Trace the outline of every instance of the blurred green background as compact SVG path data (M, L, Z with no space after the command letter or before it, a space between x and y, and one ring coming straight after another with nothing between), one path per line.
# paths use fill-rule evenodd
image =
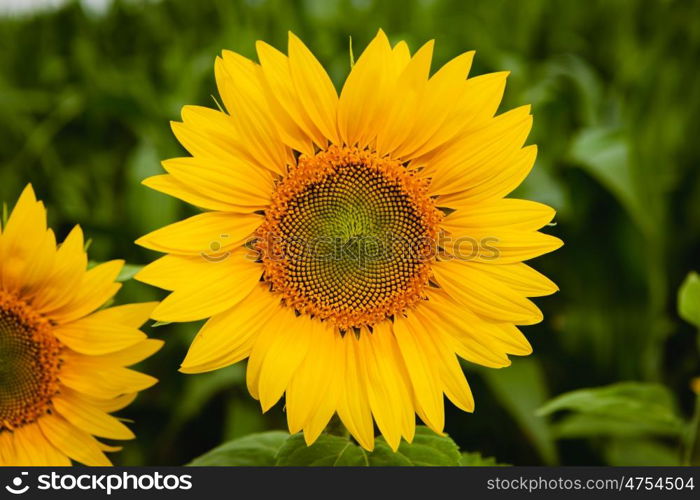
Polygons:
M529 142L540 145L536 169L515 195L548 203L558 210L555 226L548 230L565 240L565 247L532 263L559 284L561 293L537 301L546 314L544 323L523 329L534 345L535 354L499 371L465 365L478 406L474 414L465 414L448 405L447 431L465 451L477 451L510 464L670 464L688 460L695 397L688 384L700 371L697 328L679 317L676 292L689 271L700 270L700 22L700 1L542 1L204 0L70 2L46 9L27 10L29 2L0 0L0 199L12 204L28 181L49 207L50 222L61 238L78 222L92 240L91 259L125 258L130 264L145 264L156 256L132 244L138 236L189 215L191 207L139 185L143 178L161 172L159 160L185 154L168 128L185 103L215 107L214 57L225 47L254 58L254 41L261 38L284 50L289 29L305 40L340 86L349 68L348 36L357 55L381 26L393 42L406 39L413 51L429 39L436 38L436 67L464 51L477 50L472 74L511 69L502 110L531 102L536 122ZM262 430L286 428L281 404L264 416L245 389L243 365L199 376L184 376L176 371L199 324L146 328L149 335L168 340L165 348L141 368L162 381L119 414L132 420L138 438L112 457L120 465L183 464L225 440ZM118 302L158 299L164 294L132 280L126 283ZM697 278L686 282L685 317L691 319L700 303ZM549 399L577 389L607 386L624 381L637 382L568 394L542 407Z

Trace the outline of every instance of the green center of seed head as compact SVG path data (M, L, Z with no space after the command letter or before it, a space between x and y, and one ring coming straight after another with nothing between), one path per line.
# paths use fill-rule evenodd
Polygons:
M33 387L37 377L34 369L37 355L37 346L33 343L15 317L9 313L0 310L0 418L15 405L17 401Z
M425 228L413 204L397 182L387 178L380 172L370 170L363 166L348 165L307 188L290 201L285 215L280 221L280 231L284 236L283 251L288 263L288 281L323 303L338 304L351 308L365 307L380 303L404 289L420 265L420 261L410 250L419 246L425 235Z
M412 207L397 185L391 184L379 173L370 173L360 167L349 167L319 184L310 186L306 194L299 197L291 215L300 223L289 226L294 237L303 241L304 251L292 253L296 260L315 263L316 269L347 277L365 278L369 267L379 270L407 257L401 253L400 241L396 241L395 233L402 230L407 222L412 223Z

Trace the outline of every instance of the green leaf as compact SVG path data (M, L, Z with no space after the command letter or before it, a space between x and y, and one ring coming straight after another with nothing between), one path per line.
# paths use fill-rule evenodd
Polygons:
M538 415L548 415L558 411L568 410L577 415L585 415L591 418L580 417L574 420L565 420L559 423L558 431L562 436L615 435L633 435L648 434L671 435L682 431L683 421L676 415L673 397L667 388L659 384L634 382L623 382L603 387L582 389L563 394L550 401L538 410Z
M652 435L663 436L678 436L682 433L682 429L677 422L663 422L652 420L644 420L638 421L611 416L594 414L574 413L564 417L552 426L554 434L559 438L578 438L598 436L639 437Z
M654 221L648 205L644 203L644 198L637 186L637 182L630 164L628 140L621 129L615 127L599 126L593 126L581 130L575 137L572 143L570 154L572 160L579 164L592 176L614 195L643 232L648 235L654 233Z
M678 312L680 317L699 328L700 328L700 275L695 272L690 272L687 276L680 288L678 294Z
M462 452L460 460L460 466L506 466L509 464L503 464L497 462L496 458L492 457L483 457L480 452Z
M379 437L376 442L374 451L369 454L369 465L374 466L456 466L460 464L461 455L457 446L452 439L446 436L441 436L424 426L417 426L413 443L402 442L395 454L383 438Z
M182 425L200 413L203 407L215 396L225 390L243 383L245 374L243 365L237 364L212 372L188 376L179 394L178 402L171 417L169 431L174 432Z
M512 365L506 369L500 370L484 369L479 372L483 375L491 390L501 403L510 413L536 448L545 463L552 465L558 462L557 453L553 437L545 419L540 418L535 412L549 397L544 374L538 361L534 358L513 359Z
M193 460L187 465L194 466L274 466L278 452L289 438L289 433L282 431L271 431L263 433L253 434L224 444Z
M322 434L312 446L307 446L301 434L294 434L284 443L277 455L276 466L368 466L368 460L366 452L346 438L326 434Z
M133 278L144 266L139 265L125 264L116 279L116 281L120 282L124 282L129 280Z
M649 439L614 439L607 443L605 449L605 457L607 465L616 466L680 466L679 454L677 449L666 444Z
M312 446L307 446L302 434L289 435L284 432L255 434L222 445L192 462L190 465L266 465L289 466L325 466L329 467L344 466L459 466L463 458L453 440L446 436L440 436L423 426L418 426L412 444L402 442L397 452L393 452L382 436L376 439L374 452L367 452L348 438L323 433ZM268 451L273 445L278 447L274 461L262 463L259 457L261 447ZM286 436L283 443L277 443L277 439L281 434ZM483 459L491 464L491 459Z

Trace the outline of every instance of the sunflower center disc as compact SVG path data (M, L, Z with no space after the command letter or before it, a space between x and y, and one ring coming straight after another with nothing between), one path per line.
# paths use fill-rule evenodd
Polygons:
M341 330L371 325L408 308L420 300L422 289L427 285L437 226L441 215L426 194L427 185L412 175L401 162L379 157L370 152L346 148L332 147L312 157L301 157L298 165L277 186L270 209L259 232L257 245L265 268L265 280L271 284L272 291L282 295L284 303L303 313L334 321Z
M10 295L0 291L0 430L17 428L34 421L48 410L50 401L57 391L60 347L58 340L50 334L48 321L32 312L26 305Z

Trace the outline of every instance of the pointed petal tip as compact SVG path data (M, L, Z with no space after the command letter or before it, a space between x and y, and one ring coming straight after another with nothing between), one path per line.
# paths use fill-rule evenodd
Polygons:
M31 201L35 202L37 201L35 193L35 191L31 182L25 186L20 196L20 198L25 195L28 196Z
M133 242L137 245L146 248L150 248L146 245L148 245L147 240L147 235L138 238ZM139 277L140 272L135 275L135 277ZM149 179L146 179L142 182L144 183Z
M307 446L307 447L312 446L315 442L319 436L315 436L308 432L304 431L303 434L304 440ZM291 428L290 431L291 433Z

